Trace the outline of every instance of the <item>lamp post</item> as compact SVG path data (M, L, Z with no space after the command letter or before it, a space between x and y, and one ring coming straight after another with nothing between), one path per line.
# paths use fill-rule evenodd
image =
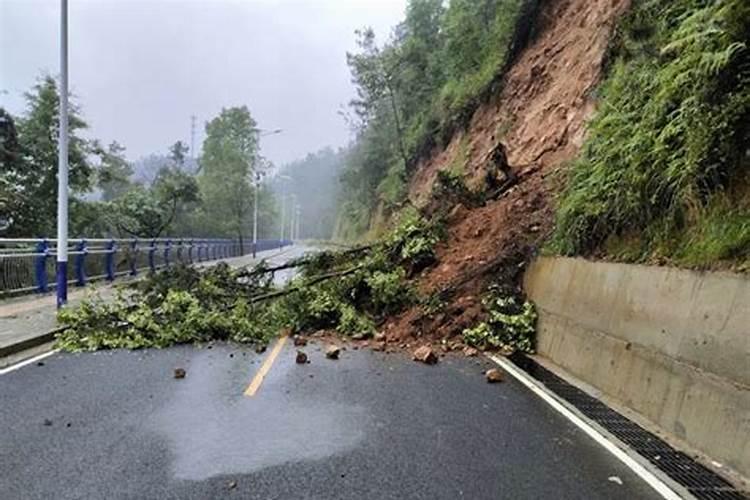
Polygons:
M63 307L67 301L68 220L68 0L61 0L61 16L60 77L59 142L57 220L57 256L56 281L57 307Z
M262 176L262 172L255 172L254 195L253 225L253 258L257 257L256 256L257 246L257 238L258 216L258 208L259 186Z
M284 226L286 198L286 186L285 181L291 180L291 177L287 175L280 175L278 180L282 181L281 186L282 190L281 197L281 207L280 230L280 245L283 246L284 236Z

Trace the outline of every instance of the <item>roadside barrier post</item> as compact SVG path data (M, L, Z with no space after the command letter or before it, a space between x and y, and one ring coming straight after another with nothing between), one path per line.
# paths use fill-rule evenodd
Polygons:
M169 267L169 255L171 247L171 240L167 240L165 244L164 253L164 261L165 267Z
M133 239L130 244L131 255L130 260L130 276L137 276L137 258L139 249L137 243L137 239Z
M114 266L116 247L115 242L112 238L107 244L106 252L105 257L105 269L106 279L111 282L115 279L115 264Z
M87 247L86 240L82 239L76 246L76 254L74 263L75 269L76 282L76 286L82 287L86 285L85 264L85 258L88 252Z
M155 272L155 253L157 249L157 244L156 240L152 240L151 243L149 250L148 258L150 274Z
M36 253L41 254L36 256L34 260L35 268L35 276L36 288L38 293L44 293L48 292L48 283L46 269L46 263L49 256L49 244L47 239L45 239L38 243L37 242Z

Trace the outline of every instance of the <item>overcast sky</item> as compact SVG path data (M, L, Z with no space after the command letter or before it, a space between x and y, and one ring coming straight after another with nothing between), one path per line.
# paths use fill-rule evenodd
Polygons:
M70 84L90 126L89 135L107 143L114 139L126 146L129 159L156 152L164 153L169 145L179 139L190 143L190 115L197 115L196 147L202 141L204 123L225 107L246 104L263 129L283 129L283 133L263 138L263 153L277 164L290 161L326 145L339 146L348 142L349 130L337 112L354 95L345 58L346 50L354 50L354 30L366 25L373 26L380 40L388 36L391 27L403 18L404 0L69 0L70 36ZM22 95L42 72L59 74L59 0L0 0L0 105L18 115L25 107Z

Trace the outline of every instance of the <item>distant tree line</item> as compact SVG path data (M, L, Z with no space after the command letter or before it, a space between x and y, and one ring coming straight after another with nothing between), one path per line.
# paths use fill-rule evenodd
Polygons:
M125 157L125 148L117 142L104 146L97 140L85 139L81 134L87 127L79 106L72 100L69 125L70 236L75 237L128 237L191 236L248 238L252 229L251 209L256 193L252 181L258 172L270 166L259 154L258 126L246 107L227 108L207 123L202 158L192 159L188 146L179 140L167 148L167 155L154 154L135 165ZM0 107L0 235L4 237L51 237L56 233L57 170L58 166L59 95L56 81L49 75L40 78L26 95L26 110L21 116L14 116ZM269 188L258 189L260 213L260 235L271 237L276 207Z
M452 0L446 4L443 0L409 0L404 20L396 26L388 40L379 45L371 28L356 31L358 51L346 55L358 96L351 102L349 120L356 134L342 177L341 214L344 220L340 232L351 237L366 232L376 210L393 211L400 207L406 196L406 181L418 159L437 146L446 144L457 127L465 126L480 102L499 85L503 72L531 32L531 20L539 2L535 0Z

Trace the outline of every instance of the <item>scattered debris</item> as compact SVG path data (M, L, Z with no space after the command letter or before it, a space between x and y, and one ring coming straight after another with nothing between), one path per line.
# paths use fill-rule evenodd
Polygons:
M381 352L385 350L386 344L383 340L379 342L373 342L372 346L372 350Z
M438 358L433 350L430 346L422 346L415 350L413 354L413 359L416 361L422 362L426 364L434 364L438 362Z
M299 364L304 364L308 362L308 358L306 354L302 351L297 351L296 358L296 363Z
M334 360L339 358L340 350L339 346L333 345L329 345L326 349L325 356L330 359L334 359Z
M295 335L293 339L293 342L294 346L298 347L302 347L307 345L307 340L306 338L299 335Z
M185 378L186 374L186 370L182 368L176 368L174 369L174 373L173 375L175 379L181 379Z
M467 357L474 357L478 355L478 350L475 348L466 346L463 350L463 354Z
M608 481L613 482L619 485L623 485L623 481L617 476L610 476L609 478L608 476Z
M496 368L492 368L485 372L485 376L488 383L498 383L503 381L504 375L502 371Z

